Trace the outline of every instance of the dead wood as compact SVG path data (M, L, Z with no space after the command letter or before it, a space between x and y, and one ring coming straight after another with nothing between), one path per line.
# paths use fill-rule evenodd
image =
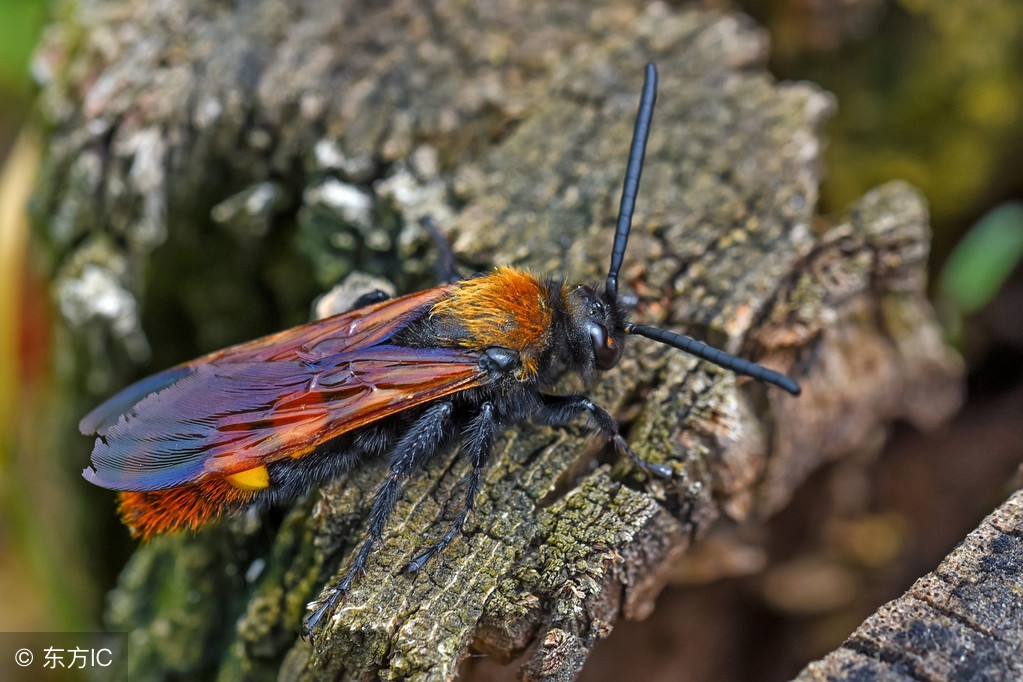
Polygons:
M467 265L511 264L580 281L600 280L605 267L644 62L657 61L662 82L622 288L638 295L636 318L678 329L791 374L804 384L797 400L640 340L590 394L622 420L639 455L674 468L672 482L648 481L622 464L612 465L582 428L555 430L522 424L501 440L468 532L414 580L399 569L441 529L466 464L453 457L435 463L410 482L366 574L313 647L295 636L306 606L346 563L361 537L370 500L386 469L382 463L354 471L290 510L273 535L249 516L193 537L165 537L138 550L110 601L109 625L132 632L129 672L219 673L223 677L450 679L471 650L507 661L525 654L524 675L532 679L571 679L618 619L647 615L674 559L722 514L741 521L773 514L813 469L871 442L893 418L934 426L959 405L958 359L943 346L924 292L928 232L926 206L914 190L898 182L877 189L834 220L816 216L822 147L819 129L834 105L831 97L810 84L777 83L764 71L767 37L742 15L653 4L545 2L519 4L268 2L81 3L52 30L41 54L45 83L43 111L54 125L40 199L41 224L57 255L61 304L92 377L109 380L148 349L137 308L173 299L198 330L226 316L254 329L267 316L294 322L301 281L329 282L353 267L388 276L404 289L427 280L430 252L414 218L433 213ZM239 314L219 302L234 295L247 302ZM272 293L248 304L253 281ZM214 243L228 255L203 261Z
M934 571L919 579L903 596L881 607L849 637L840 648L807 666L797 678L799 682L855 680L869 679L890 681L979 679L1012 680L1023 678L1023 620L1019 606L1023 580L1023 492L1016 492L976 528Z

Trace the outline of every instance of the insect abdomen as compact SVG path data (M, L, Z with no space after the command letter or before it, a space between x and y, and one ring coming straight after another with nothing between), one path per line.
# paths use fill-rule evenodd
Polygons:
M260 490L240 487L221 477L211 477L194 483L165 490L120 493L118 509L126 525L130 528L133 535L146 540L158 534L184 529L196 530L226 512L238 509L253 501Z

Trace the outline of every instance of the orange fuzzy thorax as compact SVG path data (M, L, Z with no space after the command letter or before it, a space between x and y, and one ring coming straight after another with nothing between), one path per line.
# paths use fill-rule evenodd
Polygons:
M463 347L478 351L494 346L509 348L519 352L522 365L518 379L527 379L536 373L540 354L545 346L551 325L552 313L549 303L550 292L548 285L525 272L508 267L503 267L490 274L462 281L453 289L451 295L435 304L431 310L431 316L448 316L464 329L467 335L450 340Z
M119 511L126 525L131 529L132 535L147 540L157 534L184 529L196 530L226 511L236 509L251 501L255 491L239 488L223 478L209 477L198 482L166 490L137 492L121 492L119 496Z

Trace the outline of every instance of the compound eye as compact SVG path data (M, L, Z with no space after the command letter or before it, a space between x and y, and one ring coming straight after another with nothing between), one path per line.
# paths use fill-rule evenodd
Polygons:
M595 363L599 370L608 370L614 367L619 361L621 354L620 344L615 344L603 325L595 322L591 322L587 325L593 348Z

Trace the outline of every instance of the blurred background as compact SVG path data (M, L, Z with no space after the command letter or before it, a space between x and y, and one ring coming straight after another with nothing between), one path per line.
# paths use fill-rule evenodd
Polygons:
M772 40L771 70L779 79L810 80L835 93L840 107L828 126L827 166L820 213L834 213L882 181L902 177L919 187L929 199L934 236L930 263L931 293L950 340L968 361L968 400L961 413L938 433L922 434L895 424L885 451L876 460L839 462L817 473L786 511L747 538L711 537L712 542L755 547L766 554L761 570L698 588L682 585L666 591L648 622L619 624L613 637L599 645L583 677L588 680L634 673L637 656L669 678L670 660L685 657L689 679L786 679L835 646L880 604L898 595L930 569L1016 486L1023 445L1019 426L1023 408L1023 44L1023 7L1015 0L747 0L737 3L769 30ZM0 591L0 631L62 631L99 629L105 595L132 546L125 532L96 544L78 523L60 523L61 517L76 517L77 508L55 492L42 507L22 484L29 475L38 489L58 491L80 471L64 471L40 455L48 436L34 431L32 414L63 409L73 423L82 415L54 397L59 360L51 354L54 325L45 250L34 243L25 207L35 180L44 132L33 118L32 50L44 30L49 5L44 0L0 1ZM742 644L749 657L715 656L710 634L725 632ZM54 519L40 534L36 514ZM89 445L82 440L82 465Z

